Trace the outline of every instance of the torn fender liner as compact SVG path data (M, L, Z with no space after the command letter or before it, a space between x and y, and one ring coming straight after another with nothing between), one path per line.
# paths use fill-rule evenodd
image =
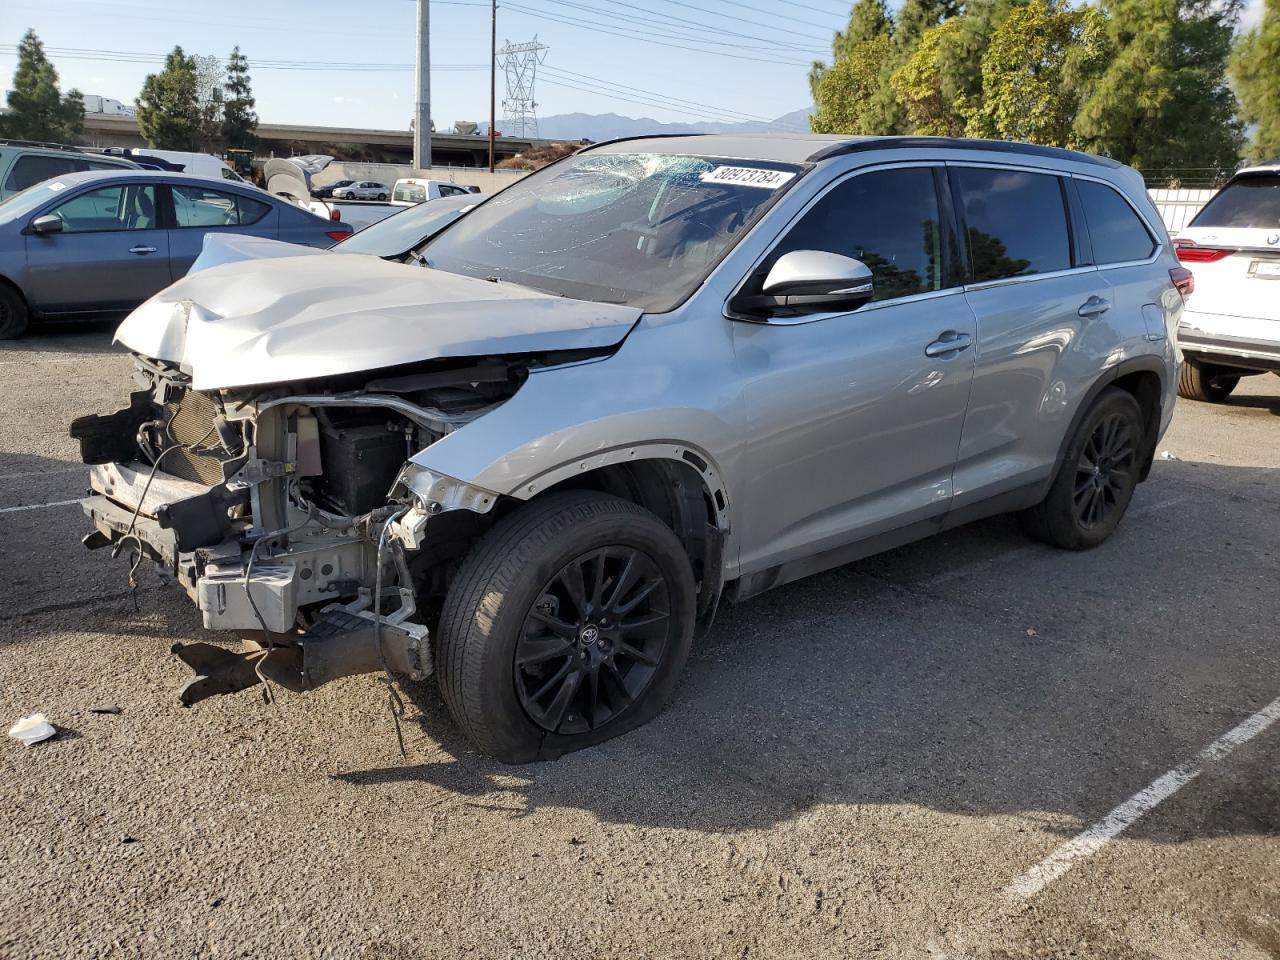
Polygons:
M89 415L78 417L70 425L68 436L79 441L82 461L87 464L100 464L135 460L138 456L136 435L140 425L155 416L150 389L130 393L130 406L107 416Z
M385 666L393 672L420 679L430 675L432 667L425 627L409 624L398 626L384 622L379 630L382 650L378 651L372 615L354 614L341 609L326 610L308 632L276 645L269 651L262 649L238 653L206 642L173 645L172 651L198 674L179 692L182 704L188 707L210 697L244 690L260 682L259 672L267 680L293 692L304 692L341 677L381 671Z

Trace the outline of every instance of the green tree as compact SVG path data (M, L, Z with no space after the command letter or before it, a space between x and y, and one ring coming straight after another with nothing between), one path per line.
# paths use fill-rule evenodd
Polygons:
M1230 71L1240 103L1240 117L1247 123L1258 125L1249 148L1249 159L1256 162L1280 158L1280 0L1265 0L1261 23L1239 39L1230 61Z
M981 98L970 114L965 131L971 136L990 137L1057 146L1073 146L1072 127L1079 104L1079 88L1102 71L1105 55L1103 16L1094 8L1086 6L1071 7L1066 0L1033 0L1011 11L996 29L981 60Z
M180 46L176 46L167 57L163 70L158 74L150 74L145 78L141 92L136 101L139 128L150 146L155 148L193 151L199 148L202 129L198 89L198 75L194 59L186 55Z
M883 35L892 35L893 21L884 0L858 0L851 9L848 23L845 30L835 32L832 45L832 60L836 62L851 55L854 49L863 43ZM808 77L811 95L816 101L819 82L828 65L821 61L813 61Z
M1104 154L1153 175L1176 178L1179 170L1215 167L1228 170L1236 165L1243 140L1242 127L1236 117L1236 101L1226 81L1226 67L1241 0L1100 0L1105 17L1106 67L1095 80L1084 84L1080 109L1073 127L1073 138L1082 149Z
M853 46L821 74L813 95L818 110L810 117L810 128L816 133L867 134L878 132L873 111L874 97L881 82L882 69L890 61L891 39L886 33Z
M956 109L965 116L977 110L982 100L982 59L993 36L1008 14L1027 0L969 0L964 5L962 15L944 21L944 25L951 24L946 33L939 38L936 54L939 86L944 96L956 105Z
M237 45L233 50L226 67L224 116L222 134L230 148L252 148L256 140L255 132L259 119L254 111L255 100L252 94L248 60Z
M954 88L944 70L941 53L964 27L964 17L953 17L925 31L918 46L906 61L891 74L890 82L898 100L904 106L911 133L926 135L959 136L965 131L967 104L962 94Z
M908 57L914 51L926 31L958 13L958 5L951 0L904 0L895 17L894 36L895 46Z
M7 97L9 112L0 117L0 135L17 139L62 142L73 142L83 130L84 103L80 91L73 89L61 95L57 71L47 59L42 43L33 30L27 30L19 45L17 65L12 85Z

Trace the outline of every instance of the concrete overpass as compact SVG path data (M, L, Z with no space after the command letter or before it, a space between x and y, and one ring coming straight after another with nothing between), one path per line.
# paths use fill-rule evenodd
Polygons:
M377 163L409 164L412 160L412 135L409 131L375 130L354 128L280 124L260 122L257 129L258 144L256 150L258 157L285 157L301 154L327 154L341 160ZM434 166L455 165L473 167L487 166L488 146L487 136L432 133L432 162ZM135 118L86 113L82 142L87 146L146 147ZM500 160L547 145L553 141L498 136L495 141L495 158Z

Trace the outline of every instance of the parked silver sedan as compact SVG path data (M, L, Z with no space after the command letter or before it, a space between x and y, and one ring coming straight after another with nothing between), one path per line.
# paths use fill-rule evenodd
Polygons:
M390 194L389 188L383 183L372 181L358 181L358 182L334 189L332 195L333 199L346 200L369 200L386 201Z

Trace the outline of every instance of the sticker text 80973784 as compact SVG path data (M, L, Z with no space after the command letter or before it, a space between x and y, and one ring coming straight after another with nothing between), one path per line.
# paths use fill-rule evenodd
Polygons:
M700 178L702 182L749 186L767 189L777 189L795 177L794 172L758 168L722 166L703 173Z

